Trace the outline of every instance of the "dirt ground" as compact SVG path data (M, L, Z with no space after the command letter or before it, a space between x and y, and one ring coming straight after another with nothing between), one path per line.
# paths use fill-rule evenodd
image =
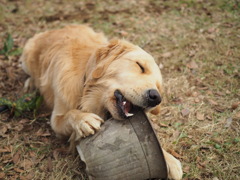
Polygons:
M163 74L165 85L164 101L161 115L151 117L163 147L182 162L185 180L200 180L204 179L219 180L235 180L240 179L240 47L240 0L110 0L71 0L67 1L59 0L46 1L42 0L0 0L0 47L2 51L0 57L0 98L6 98L14 101L23 95L22 88L26 76L19 66L19 57L26 40L36 33L49 29L63 27L64 25L86 23L98 31L102 31L110 38L117 37L129 40L143 48L154 56ZM50 127L49 122L50 114L46 111L41 111L37 113L25 112L19 117L14 117L10 110L0 114L0 179L86 179L84 172L84 167L77 155L67 154L68 143L57 139ZM11 41L6 41L9 34L12 36L14 45L10 47Z

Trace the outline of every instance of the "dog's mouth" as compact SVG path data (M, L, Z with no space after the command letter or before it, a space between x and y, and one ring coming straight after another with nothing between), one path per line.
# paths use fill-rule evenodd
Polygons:
M134 116L134 114L142 109L141 107L135 105L131 102L127 100L119 90L116 90L114 93L114 95L116 99L116 105L119 115L124 118L129 118L133 116Z

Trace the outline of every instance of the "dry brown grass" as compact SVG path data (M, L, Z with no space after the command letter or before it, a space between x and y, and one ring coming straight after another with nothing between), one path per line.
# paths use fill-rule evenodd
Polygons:
M147 1L141 0L105 1L101 0L93 1L88 0L80 1L75 0L69 1L62 1L58 0L48 1L39 0L17 1L1 0L0 5L0 37L6 37L7 32L13 35L16 47L22 47L28 38L38 32L52 28L57 28L70 23L88 23L100 31L104 31L109 37L120 37L128 39L141 46L152 54L162 69L165 82L165 90L164 103L161 115L157 117L152 117L161 142L171 153L182 161L184 172L184 179L210 179L233 180L240 179L240 168L239 164L240 154L240 111L240 85L240 2L236 0L180 0L158 1L151 0ZM34 118L31 114L27 114L20 118L11 118L6 121L7 113L0 115L0 178L13 179L84 179L80 162L78 157L66 154L68 145L56 139L48 124L49 116ZM24 79L24 73L18 68L18 56L12 56L8 59L0 55L0 97L7 97L14 100L21 95L21 90ZM1 38L1 47L5 38Z

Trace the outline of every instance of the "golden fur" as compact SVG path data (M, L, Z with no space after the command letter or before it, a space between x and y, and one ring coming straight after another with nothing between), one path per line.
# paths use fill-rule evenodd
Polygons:
M107 111L116 119L125 119L120 115L116 105L117 101L114 92L118 89L129 102L155 114L159 113L160 105L152 107L147 106L144 99L147 89L154 89L161 95L162 81L161 73L152 56L147 53L139 47L132 44L124 40L114 40L108 41L106 37L101 33L94 32L90 27L83 25L72 25L62 29L43 32L36 35L26 43L21 59L23 70L31 76L26 82L26 87L32 84L39 89L45 100L47 105L53 110L51 118L51 126L57 135L69 136L73 140L78 140L82 137L95 133L100 127L106 117ZM171 177L175 179L180 179L182 175L181 165L179 161L169 154L164 151Z

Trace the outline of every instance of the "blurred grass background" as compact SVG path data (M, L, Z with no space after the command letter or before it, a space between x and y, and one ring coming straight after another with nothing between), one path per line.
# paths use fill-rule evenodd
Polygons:
M13 49L21 49L28 38L39 32L73 23L77 24L86 23L98 31L103 31L110 38L116 37L126 39L140 46L153 55L163 74L165 86L164 102L161 115L152 118L163 146L183 163L184 179L194 179L235 180L240 179L240 138L239 134L240 126L240 9L240 0L127 0L98 0L94 1L86 0L72 0L68 1L60 0L45 1L41 0L0 0L0 47L4 50L4 44L9 34L13 37ZM49 114L42 110L36 118L29 113L23 114L21 118L9 117L9 112L0 115L0 179L86 179L79 157L66 154L67 145L56 138L49 125ZM0 54L0 96L14 101L21 96L21 90L26 77L19 66L18 58L21 52L14 54Z

